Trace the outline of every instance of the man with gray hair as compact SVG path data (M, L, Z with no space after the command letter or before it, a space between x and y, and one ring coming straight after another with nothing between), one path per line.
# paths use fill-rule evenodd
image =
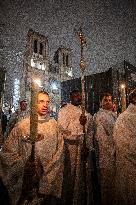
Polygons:
M27 108L27 101L25 100L21 100L19 103L19 109L17 109L12 115L11 113L11 117L10 117L6 133L6 136L10 134L11 130L13 129L17 122L18 122L26 117L29 113L28 109Z

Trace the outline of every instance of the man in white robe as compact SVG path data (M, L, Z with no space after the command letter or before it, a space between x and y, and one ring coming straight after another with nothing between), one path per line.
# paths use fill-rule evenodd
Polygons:
M135 205L136 203L136 89L130 93L129 98L130 103L128 107L124 112L120 114L115 124L113 136L114 136L114 141L116 149L116 205Z
M89 159L87 165L88 165L87 169L89 169L89 177L87 173L88 172L84 173L82 171L83 165L81 158L81 153L83 145L83 123L86 123L85 128L86 126L86 146L89 150L89 154L91 153L93 146L93 120L92 116L88 113L87 112L85 113L86 117L82 117L81 102L81 93L77 90L75 90L71 92L70 97L71 103L68 103L63 107L61 109L58 116L58 123L63 129L68 131L71 135L65 136L64 142L65 146L65 159L64 180L63 193L64 199L63 203L69 205L73 204L76 205L83 205L84 201L83 196L84 176L83 175L85 174L87 178L88 176L87 187L87 195L86 195L87 204L93 204L92 199L92 198L93 192L92 194L91 167ZM88 155L90 156L88 158L92 156ZM88 194L89 197L87 197Z
M0 154L0 175L2 179L4 184L7 188L9 193L12 205L21 204L40 204L43 200L42 204L53 205L60 204L61 202L62 183L63 173L63 138L60 132L56 121L48 116L48 111L49 97L47 92L41 91L38 95L38 139L35 143L35 157L37 161L37 166L39 170L39 187L37 187L39 196L44 196L44 202L42 197L36 198L29 202L18 202L23 188L23 179L24 173L26 163L30 155L32 146L29 141L30 131L30 117L25 118L16 125L11 132L4 145ZM32 175L35 170L33 170L33 167L27 167L28 171L28 174ZM28 176L28 181L32 181L31 180ZM29 182L26 182L28 185L29 187Z
M97 147L98 145L97 151L97 155L99 178L101 190L101 197L102 205L108 205L113 203L114 193L114 185L115 165L115 155L114 151L113 134L113 129L115 122L117 118L117 114L116 113L112 111L113 104L112 103L112 98L111 94L107 93L105 93L101 95L100 104L101 102L101 107L98 112L94 115L95 127L95 136Z
M12 129L13 129L17 122L18 122L25 118L29 115L29 111L27 107L27 103L26 100L21 100L19 104L20 107L18 111L17 109L12 115L11 113L11 117L10 117L6 132L6 136L8 136L10 133Z

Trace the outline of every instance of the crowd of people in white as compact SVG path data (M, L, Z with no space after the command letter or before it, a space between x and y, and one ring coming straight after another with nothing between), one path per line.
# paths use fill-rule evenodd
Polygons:
M112 95L108 93L103 93L100 98L100 110L93 116L86 112L83 116L81 107L82 101L81 93L77 90L70 92L70 103L65 104L59 111L57 120L51 117L49 111L49 103L50 99L48 93L44 91L39 91L37 103L38 105L38 128L37 139L35 139L34 163L27 163L30 158L32 151L32 144L29 139L30 133L30 116L27 111L27 103L24 101L20 103L21 107L18 113L14 114L6 127L2 128L3 112L1 111L1 131L0 136L1 140L0 161L0 181L7 190L9 197L7 204L16 205L27 204L36 205L99 205L136 205L136 88L129 95L129 104L127 108L123 113L117 114L116 110L113 104ZM38 179L34 184L32 180L34 172ZM29 178L25 181L25 175ZM97 196L98 190L100 190L100 194ZM29 186L32 182L33 186Z

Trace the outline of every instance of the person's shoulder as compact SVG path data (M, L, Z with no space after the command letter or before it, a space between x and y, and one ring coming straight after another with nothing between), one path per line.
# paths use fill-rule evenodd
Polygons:
M15 124L11 131L10 131L8 135L10 136L11 134L11 136L14 135L14 136L19 135L16 133L22 133L22 131L29 130L30 124L30 117L23 119Z
M67 103L64 107L60 108L64 110L64 109L68 109L74 106L75 105L70 104L72 103Z
M50 117L49 122L55 124L57 123L57 121L54 117Z
M95 118L98 117L102 116L104 113L103 109L100 108L100 109L94 114Z
M67 105L66 105L59 110L59 113L62 113L69 112L69 109L70 111L73 106L71 103L67 103Z
M106 121L108 117L108 113L104 112L106 111L100 108L98 112L96 114L95 112L94 118L95 122L99 123L98 122L100 123L105 121L105 119Z
M55 118L51 117L50 117L48 121L49 122L45 122L45 127L48 123L48 126L54 127L54 129L57 125L57 120Z
M118 123L120 123L120 121L124 121L123 120L128 118L129 116L128 112L127 111L126 109L125 111L120 114L119 115L116 121L116 125Z
M87 117L87 118L92 119L93 119L93 118L92 114L86 111L85 114Z
M125 114L132 116L136 116L136 105L135 105L131 103L130 103L127 108L125 112Z
M134 123L134 118L135 120L132 110L129 108L131 108L130 104L127 109L123 112L120 114L119 115L116 121L116 126L120 126L121 124L125 124L123 125L128 126L128 124L132 123L132 120Z
M30 116L28 116L22 119L18 122L17 122L16 126L18 127L22 127L30 125Z

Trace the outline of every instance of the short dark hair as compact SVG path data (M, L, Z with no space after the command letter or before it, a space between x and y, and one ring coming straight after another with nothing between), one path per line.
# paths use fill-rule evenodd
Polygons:
M112 94L107 92L101 94L99 100L100 98L100 103L104 97L108 97L111 96L112 98Z
M47 91L41 90L37 93L40 94L44 94L49 96L49 93Z
M27 101L26 100L22 100L19 102L20 104L24 102L27 103Z
M81 94L80 90L76 89L72 90L70 93L70 97L74 95L75 94L80 93Z
M129 103L133 103L134 105L134 99L136 99L136 88L130 92L129 97Z

